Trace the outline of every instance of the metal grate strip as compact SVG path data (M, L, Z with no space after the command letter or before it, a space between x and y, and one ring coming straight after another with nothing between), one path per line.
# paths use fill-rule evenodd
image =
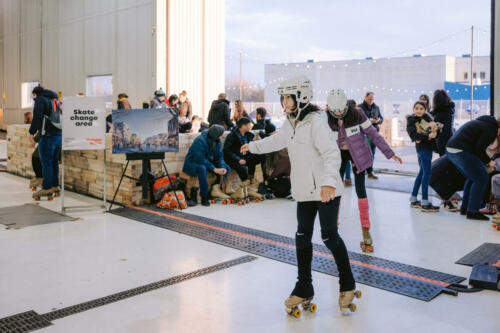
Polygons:
M126 207L111 211L114 214L219 244L290 264L296 265L295 242L293 238L193 215L175 211L166 211L150 207L145 208L137 207ZM349 252L353 273L357 282L422 300L429 301L441 293L448 285L461 282L465 278L371 256L357 253ZM330 252L324 245L314 244L315 255L312 265L313 270L331 275L338 276L338 271Z

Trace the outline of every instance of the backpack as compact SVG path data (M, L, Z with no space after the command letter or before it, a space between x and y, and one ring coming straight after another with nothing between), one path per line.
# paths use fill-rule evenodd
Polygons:
M62 102L59 100L54 98L50 100L51 106L48 116L47 113L44 117L42 128L42 135L45 135L45 119L48 119L52 125L58 129L62 130L62 122L61 118L62 112Z

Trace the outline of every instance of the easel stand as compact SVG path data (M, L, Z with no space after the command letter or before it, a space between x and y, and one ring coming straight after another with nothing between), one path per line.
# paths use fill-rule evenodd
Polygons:
M139 182L142 186L142 198L145 199L148 197L148 191L151 199L153 197L152 189L150 186L150 179L149 175L151 171L151 165L150 161L160 159L162 162L163 167L171 185L173 183L170 175L164 161L165 153L160 152L158 153L134 153L126 154L126 158L127 162L123 171L117 188L114 194L113 198L109 207L108 211L110 211L115 201L118 192L124 177ZM130 161L134 161L135 160L142 160L142 176L138 179L125 175ZM178 203L180 208L180 202L178 198L175 189L174 194Z

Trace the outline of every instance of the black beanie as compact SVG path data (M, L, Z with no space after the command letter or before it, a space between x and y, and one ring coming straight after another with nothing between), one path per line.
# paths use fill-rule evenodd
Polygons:
M250 119L246 117L242 117L242 118L238 120L236 124L238 128L242 128L241 127L250 123L252 123L251 119Z

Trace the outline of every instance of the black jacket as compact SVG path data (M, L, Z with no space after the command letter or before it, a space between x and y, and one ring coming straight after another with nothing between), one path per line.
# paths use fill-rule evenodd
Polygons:
M486 148L491 144L492 144L497 137L498 133L498 126L495 117L491 116L481 116L466 123L456 131L447 143L447 147L461 150L473 153L485 164L491 160L486 152Z
M455 105L452 101L449 106L440 108L432 110L431 114L434 118L434 121L438 122L444 125L442 130L439 135L437 139L437 144L439 156L443 156L446 152L446 144L453 134L453 120L455 109Z
M255 130L260 130L259 134L260 138L264 138L268 136L272 133L276 131L276 128L274 124L272 124L270 119L259 119L261 120L257 120L256 124L254 125L252 129Z
M229 107L230 103L227 99L217 100L214 104L214 106L210 109L208 117L208 121L211 126L217 124L223 126L226 130L232 128L234 125L231 120L230 115L230 109Z
M413 142L420 141L419 143L416 143L416 148L417 152L423 149L435 150L436 146L436 142L435 139L429 139L430 130L429 123L433 121L433 120L428 114L424 114L421 118L415 115L411 115L407 116L407 125L406 129L409 136Z
M379 130L379 125L383 123L383 118L381 114L380 108L374 103L370 106L364 101L362 101L364 102L357 106L362 109L366 116L370 119L374 119L379 118L379 122L372 124L376 129L378 133Z
M241 147L244 143L243 138L238 128L234 128L227 136L225 140L223 151L224 151L224 160L229 164L235 163L239 163L239 162L243 157L240 152ZM254 139L254 134L251 132L247 132L245 135L248 144Z
M42 130L43 123L44 117L49 115L53 110L52 101L58 98L58 95L54 92L50 90L44 90L35 100L33 111L33 120L29 130L29 133L33 135L37 132ZM61 135L61 130L52 125L52 124L47 118L45 121L45 135L48 136Z

